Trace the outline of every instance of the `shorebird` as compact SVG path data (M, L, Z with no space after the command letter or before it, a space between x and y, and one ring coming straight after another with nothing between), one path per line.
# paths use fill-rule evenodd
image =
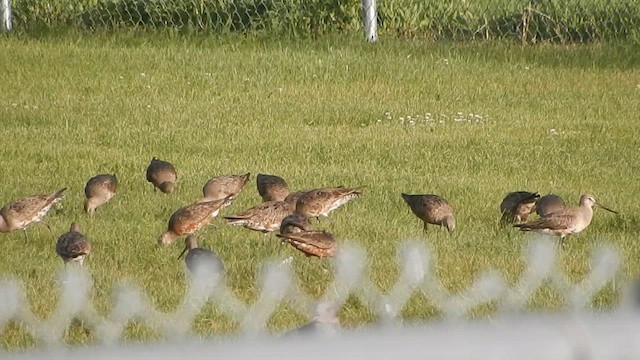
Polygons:
M502 219L500 220L504 223L517 223L526 221L536 205L536 201L540 196L537 192L517 191L515 192L511 192L507 194L500 205L500 210L502 214Z
M197 238L193 235L188 235L185 239L185 247L178 257L179 260L186 252L185 263L187 268L193 275L203 271L204 274L210 274L215 273L222 274L224 270L224 267L222 262L218 255L207 249L197 247Z
M230 225L239 225L249 229L266 233L275 231L279 229L282 222L287 216L294 213L285 201L268 201L257 205L238 214L224 217Z
M66 267L67 263L72 262L78 262L82 267L85 257L91 252L91 245L82 233L79 225L75 222L71 224L70 230L59 237L56 244L56 252L62 259Z
M551 213L561 209L565 208L565 204L564 200L560 197L556 195L552 194L548 194L541 197L536 201L536 213L541 217L546 217Z
M204 199L211 200L215 200L229 197L229 201L223 206L225 207L230 205L238 194L240 193L244 185L246 184L250 177L250 172L243 175L224 175L212 178L204 185L203 190Z
M84 210L91 216L93 215L98 207L108 202L117 192L117 179L115 175L107 174L101 174L90 178L86 184L84 191L85 193L86 199L84 203Z
M316 305L313 318L311 322L298 328L291 330L284 334L286 336L313 336L317 335L322 336L336 336L341 330L340 320L338 316L339 306L331 302L321 302Z
M304 253L307 257L314 256L321 258L334 256L337 249L337 242L335 237L331 234L325 231L312 230L300 232L281 234L276 234L276 236L289 243L298 250Z
M361 189L362 187L353 188L337 187L325 188L316 189L304 192L301 194L296 203L296 211L304 216L308 218L321 216L328 217L329 213L346 203L362 194Z
M305 217L298 213L294 213L289 215L282 220L279 230L279 234L299 233L305 231L312 230L309 220Z
M154 187L154 191L158 189L167 194L172 192L177 181L177 174L175 168L171 163L161 160L154 156L146 170L146 177L147 181L152 183Z
M284 202L286 202L291 208L295 210L298 199L305 193L309 190L300 190L302 191L298 191L291 193L290 193L285 197Z
M564 208L551 213L544 217L534 221L526 223L513 225L524 231L534 231L542 234L556 236L560 237L559 245L562 245L565 236L579 233L589 226L593 215L593 206L597 206L616 214L618 213L600 204L598 204L593 196L588 194L585 194L580 197L579 207L568 208Z
M181 236L193 234L217 216L221 208L229 200L227 198L217 200L196 202L176 210L171 216L168 223L168 229L158 239L159 244L164 245L168 245L172 243Z
M256 178L257 188L259 194L265 202L270 201L282 201L289 195L289 191L287 182L282 178L278 176L265 174L258 174Z
M403 198L414 214L424 222L424 232L426 233L428 224L431 224L443 226L451 233L454 231L456 224L452 206L443 198L437 195L430 194L412 195L402 193Z
M26 229L30 224L40 222L47 226L52 235L55 238L50 226L42 220L53 205L61 201L66 187L54 193L41 195L37 195L17 200L4 206L0 211L0 232L10 232L20 229L24 231L25 239L27 241L27 234Z

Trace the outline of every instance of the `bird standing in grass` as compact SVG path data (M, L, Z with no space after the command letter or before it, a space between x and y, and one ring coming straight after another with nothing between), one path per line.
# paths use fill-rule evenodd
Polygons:
M197 238L193 235L188 235L185 239L185 248L178 257L179 258L183 256L186 252L185 262L187 269L193 274L199 273L210 274L215 273L222 274L224 270L224 267L222 262L218 255L211 251L197 246Z
M40 222L47 226L52 235L55 238L50 226L42 220L53 205L61 201L66 187L54 193L41 195L37 195L17 200L6 205L0 210L0 232L11 232L19 229L24 231L25 239L27 241L27 234L26 229L30 224Z
M265 202L270 201L283 201L289 194L289 190L287 182L282 178L278 176L265 174L258 174L256 178L257 189L259 194Z
M291 244L296 249L304 253L307 257L311 256L315 256L319 258L332 257L334 256L337 250L337 241L334 235L325 231L317 230L310 230L308 231L304 231L292 233L278 234L276 236Z
M216 200L229 197L229 202L223 206L225 207L230 205L248 181L250 177L250 172L243 175L224 175L212 178L204 185L203 190L204 199L209 200Z
M526 223L513 225L524 231L534 231L542 234L560 237L559 245L562 245L563 241L566 236L579 233L588 227L593 217L593 207L597 206L616 214L618 213L600 204L598 204L593 196L588 194L581 195L578 207L568 208L564 208L551 213L546 216L534 221Z
M302 193L296 203L296 212L297 212L308 218L321 216L328 217L329 213L353 199L357 198L362 194L361 187L352 188L338 187L333 187L331 188L323 188L310 190Z
M425 223L423 227L425 234L427 231L427 225L431 224L443 226L451 233L454 231L456 224L452 206L443 198L437 195L429 194L421 194L411 195L402 193L402 197L415 215Z
M147 181L152 183L154 187L154 191L159 188L164 193L168 194L174 190L177 180L177 173L174 167L171 163L161 160L154 156L147 168L146 173L146 177Z
M534 209L537 200L540 196L537 192L517 191L515 192L511 192L507 194L500 205L500 210L502 214L502 219L500 220L504 223L514 223L525 222Z
M545 217L554 212L562 209L566 207L564 200L559 196L553 194L549 194L541 197L537 200L536 205L536 213L541 217Z
M159 244L164 245L168 245L172 243L181 236L193 234L205 225L207 225L213 218L217 216L220 210L229 199L229 197L223 199L208 201L200 201L181 208L175 211L171 216L168 223L168 230L162 234L158 240Z
M79 225L74 222L71 226L69 231L61 235L58 239L56 245L56 253L63 259L66 268L67 263L72 262L77 262L82 266L85 258L91 251L91 245L82 233Z
M293 212L285 201L273 201L263 202L236 215L224 216L229 225L239 225L249 229L266 233L275 231L279 229L284 219Z
M116 194L118 182L115 175L107 174L100 174L89 179L84 190L86 199L84 203L84 210L92 217L98 207L106 203Z

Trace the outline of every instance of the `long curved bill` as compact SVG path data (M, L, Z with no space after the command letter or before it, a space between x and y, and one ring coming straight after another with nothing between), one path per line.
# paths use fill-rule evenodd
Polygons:
M183 251L182 251L178 257L179 260L183 255L184 255L188 248L186 246Z
M603 209L615 214L619 214L618 212L604 206L598 203L597 204L598 206Z

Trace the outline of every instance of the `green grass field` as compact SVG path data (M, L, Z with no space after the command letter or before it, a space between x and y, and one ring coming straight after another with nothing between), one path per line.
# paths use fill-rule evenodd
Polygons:
M0 37L0 139L0 203L69 186L62 210L52 210L46 219L58 236L78 220L94 247L87 263L95 279L94 304L107 314L114 285L129 278L142 286L158 309L169 312L178 304L186 288L183 262L177 259L183 241L162 249L156 243L173 211L199 197L205 180L217 175L252 172L252 180L225 214L238 212L259 202L254 175L261 172L283 176L293 189L343 185L368 185L363 196L339 209L318 226L366 248L370 259L370 276L381 289L389 289L397 281L396 247L405 238L422 238L437 251L439 275L445 287L454 292L466 288L482 270L497 269L515 282L524 266L520 251L532 235L498 227L498 204L509 190L555 192L574 204L582 192L592 192L600 202L622 213L618 216L597 210L590 228L566 242L559 264L575 282L589 271L590 251L600 243L612 243L622 251L624 262L621 278L634 277L640 272L640 184L637 179L640 168L640 49L620 45L548 46L526 47L497 43L437 44L388 40L372 45L357 39L327 38L313 42L284 42L234 38L172 38L144 35L94 35L44 39ZM294 255L294 268L304 289L313 297L323 294L332 278L315 259L307 259L290 246L280 252L274 239L216 220L199 234L202 246L218 251L228 270L228 281L238 297L250 303L257 295L256 272L267 259ZM54 251L54 242L44 224L30 227L28 244L20 232L0 234L3 250L0 271L22 280L34 313L47 318L56 308L55 272L64 265ZM457 232L452 236L433 226L425 238L421 225L401 199L400 192L440 194L456 207ZM82 211L84 184L92 175L115 172L120 180L119 194L90 220ZM152 156L172 161L180 173L177 190L169 195L154 192L143 174ZM204 335L233 332L238 326L210 306L193 326ZM341 319L349 327L374 320L370 311L354 299L342 310ZM407 319L433 318L439 314L423 296L415 296L402 312ZM34 341L14 323L0 335L0 343L6 348L34 346ZM270 327L278 332L302 323L306 318L283 306L272 316ZM534 308L556 308L563 303L555 292L542 288L530 302ZM594 307L609 307L618 300L612 286L594 298ZM67 337L70 344L92 342L91 334L74 325ZM154 337L151 330L132 324L126 332L130 340ZM486 316L490 308L473 315Z

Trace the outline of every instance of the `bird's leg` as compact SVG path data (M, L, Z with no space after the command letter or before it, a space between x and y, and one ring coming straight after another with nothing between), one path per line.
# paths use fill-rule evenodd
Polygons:
M24 229L23 227L23 231L25 242L25 243L28 242L28 239L26 227Z
M46 222L42 221L39 221L43 224L48 228L53 238L55 239L55 236L51 228Z
M423 231L426 235L427 233L427 229L428 223L425 221L424 220Z

